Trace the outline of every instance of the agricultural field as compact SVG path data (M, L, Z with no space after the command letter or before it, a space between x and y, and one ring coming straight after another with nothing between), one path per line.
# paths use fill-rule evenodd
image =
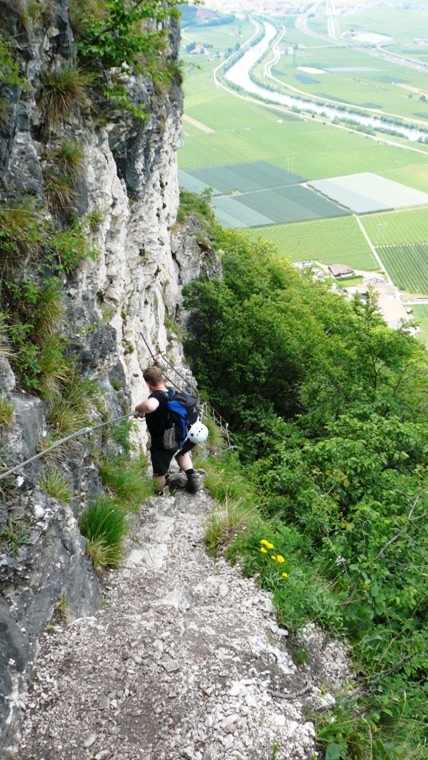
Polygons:
M354 217L346 216L345 217L266 227L262 229L252 229L245 231L251 239L256 240L261 238L273 243L277 247L279 257L286 257L293 261L315 261L325 265L336 263L346 264L357 270L374 271L378 270L379 266L370 248L368 243Z
M386 13L384 7L360 6L357 12L348 12L335 17L336 29L339 35L354 33L374 33L388 36L392 38L392 43L388 47L388 51L409 57L416 61L420 60L426 60L426 51L423 46L415 44L415 38L425 36L424 30L428 29L428 8L419 3L415 2L395 6L390 4ZM309 19L309 29L324 35L328 34L324 7L318 12L316 17Z
M213 203L223 227L242 227L259 224L246 232L252 239L263 238L275 244L279 252L294 261L316 260L323 264L344 263L355 269L377 271L381 268L354 216L348 215L314 220L293 210L292 186L282 180L286 176L310 182L369 172L422 193L428 193L428 146L395 138L365 135L323 119L305 116L281 106L265 104L242 94L233 94L213 82L213 71L220 63L219 52L227 34L227 46L233 46L228 38L233 29L225 26L213 29L193 27L184 30L195 42L214 41L209 55L192 57L183 52L182 56L189 68L184 85L184 147L179 150L180 184L198 193L208 186L214 189ZM355 88L367 74L369 95L364 95L366 107L374 107L376 85L385 91L382 107L398 113L397 102L402 98L415 105L415 93L403 86L396 75L392 86L390 72L379 72L380 60L349 49L350 58L346 61L354 71L330 71L322 80L326 97L330 90L324 86L334 76L341 88L348 91L347 77L352 77ZM428 206L389 212L363 214L360 219L371 243L376 246L426 242L428 226ZM293 26L295 20L290 17L287 24L287 42L301 44L304 36L306 48L297 50L296 65L301 65L301 53L312 56L311 62L331 69L348 68L340 65L341 50L334 46L324 46L320 40L306 36ZM392 247L383 264L392 276L391 265L400 283L412 288L411 293L426 293L422 267L418 281L402 274L402 266L391 264ZM253 34L254 25L242 23L240 45ZM265 178L266 165L276 168L280 184ZM402 68L400 72L413 83L419 72ZM284 56L281 65L292 68L293 56ZM381 76L386 80L375 83L375 76ZM377 70L357 72L357 68ZM294 87L305 88L296 82Z
M254 34L254 26L250 21L241 19L231 23L216 25L209 25L205 24L201 26L194 25L190 26L182 26L181 32L182 44L184 48L191 42L203 45L207 49L208 56L215 55L228 48L234 48L238 42L241 45ZM193 58L199 62L200 55L194 55Z
M361 222L373 245L389 245L411 243L428 243L428 206L423 208L405 209L389 212L366 215L361 217Z
M377 247L377 253L384 264L385 268L393 282L400 291L408 294L419 295L428 295L428 242L426 243L411 243L391 245L383 245Z
M424 190L424 179L428 183L428 153L412 144L402 150L359 133L315 119L302 117L279 106L262 105L254 99L234 96L212 82L212 70L214 66L204 59L200 69L190 69L184 83L184 107L186 115L213 131L209 132L192 127L187 121L183 120L184 146L178 153L180 169L193 169L205 166L217 166L229 163L263 160L312 180L367 171L386 176L420 190ZM400 170L405 172L403 179L390 175Z
M365 172L315 181L308 184L331 199L359 214L384 210L428 205L428 194L407 187L399 183L378 176L370 172Z
M375 58L355 49L339 47L334 45L316 45L312 44L294 51L293 55L282 55L271 69L272 77L308 95L340 103L347 103L362 108L379 111L386 114L394 114L428 124L428 93L427 72L403 67L380 58ZM302 44L293 42L294 35L289 39L288 31L284 41L285 45ZM262 63L255 70L260 79L263 69Z
M198 169L188 172L179 173L179 179L183 178L183 184L188 180L189 176L206 183L206 187L211 187L214 195L220 195L229 194L234 192L245 193L264 189L294 185L302 182L305 178L286 171L264 161L238 163ZM184 184L185 188L191 190Z
M428 346L428 304L414 304L412 307L413 312L413 316L418 325L420 329L420 336L422 341Z
M236 220L237 224L224 224L225 227L252 227L267 224L277 224L329 217L342 216L350 212L302 185L295 184L291 186L269 188L243 194L239 198L226 196L214 197L212 203L214 209L224 212L230 217ZM255 218L255 214L263 216L263 221Z

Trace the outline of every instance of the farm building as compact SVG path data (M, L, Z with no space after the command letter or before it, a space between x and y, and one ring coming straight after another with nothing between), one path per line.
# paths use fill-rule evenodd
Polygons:
M328 270L332 276L339 278L341 277L350 276L354 274L354 270L347 265L341 264L333 265L328 267Z

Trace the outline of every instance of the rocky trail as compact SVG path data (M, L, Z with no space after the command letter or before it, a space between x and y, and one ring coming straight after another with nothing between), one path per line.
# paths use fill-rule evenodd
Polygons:
M314 739L314 727L307 715L316 708L334 701L330 690L347 676L346 649L309 627L303 642L309 653L306 663L297 666L287 650L287 632L277 626L270 596L258 588L254 580L243 578L238 567L232 567L222 558L214 560L205 552L203 523L212 505L205 489L192 496L179 488L174 494L147 499L136 518L121 567L106 576L103 607L93 616L57 625L42 638L35 680L29 693L16 760L229 760L276 760L320 757Z

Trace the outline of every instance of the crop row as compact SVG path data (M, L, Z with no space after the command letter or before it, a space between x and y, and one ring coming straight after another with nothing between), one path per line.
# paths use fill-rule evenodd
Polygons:
M377 249L379 256L388 272L395 285L402 291L412 294L428 295L428 241L424 243L414 244L386 245L382 246Z

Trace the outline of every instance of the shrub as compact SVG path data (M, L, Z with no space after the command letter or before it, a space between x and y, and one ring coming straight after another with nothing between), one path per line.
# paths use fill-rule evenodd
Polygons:
M33 310L33 322L35 335L37 342L41 343L47 338L56 335L62 319L65 313L65 307L62 293L61 284L58 278L48 278L40 290L38 294L37 304Z
M60 232L55 233L51 238L50 245L53 257L56 261L57 270L69 274L76 269L82 259L87 258L96 259L99 253L88 244L87 234L84 228L84 224L76 222L70 227Z
M97 569L103 569L107 567L116 567L120 561L123 549L123 541L127 528L125 513L112 499L101 494L90 507L84 511L80 519L80 530L87 539L86 550Z
M19 65L13 58L13 44L10 39L0 36L0 84L15 86L19 86L26 89L29 86L24 77L21 77Z
M13 367L18 370L21 381L28 390L36 390L46 401L51 401L58 396L70 373L70 363L65 357L65 341L58 333L61 318L64 311L59 282L56 278L50 278L41 286L31 281L6 282L4 286L9 302L9 338L15 350L12 356Z

